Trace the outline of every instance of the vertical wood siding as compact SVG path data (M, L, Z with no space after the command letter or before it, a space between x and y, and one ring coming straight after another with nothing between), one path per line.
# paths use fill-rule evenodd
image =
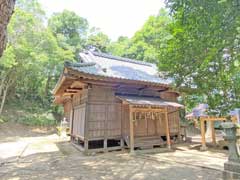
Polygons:
M86 105L88 94L88 90L86 89L85 88L82 92L74 95L73 98L72 102L73 106L73 112L69 114L73 114L73 118L71 123L72 131L71 131L74 136L81 136L83 139L85 136L85 125L86 109Z
M104 139L114 137L118 137L122 136L125 137L129 136L129 106L125 104L115 97L115 93L116 93L139 94L139 93L135 88L130 89L122 88L117 90L117 91L112 88L102 86L92 85L92 89L85 90L80 94L74 95L73 100L74 111L73 126L73 134L78 135L83 137L87 137L87 139ZM134 124L134 130L135 136L145 136L166 135L165 125L166 127L164 114L160 114L158 119L154 120L150 119L136 121ZM168 112L173 112L169 114L169 123L170 135L178 134L179 130L179 112L174 112L172 111L176 111L174 107L168 108ZM146 95L159 96L165 100L176 101L177 97L175 93L166 92L162 93L157 93L153 90L146 90L141 92L142 95Z
M85 104L84 104L74 107L74 112L73 125L73 129L72 134L76 136L79 136L84 137L85 128L84 130L85 122L85 111L86 109Z
M115 93L113 89L112 88L108 88L96 86L93 86L91 90L89 92L89 99L88 104L89 112L89 116L87 120L88 124L88 134L89 138L99 138L114 137L121 136L121 104L119 100L115 97Z

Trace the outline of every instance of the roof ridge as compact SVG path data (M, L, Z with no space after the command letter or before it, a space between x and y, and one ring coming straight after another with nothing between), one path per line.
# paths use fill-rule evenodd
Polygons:
M99 52L93 51L89 51L87 52L83 52L85 53L94 54L92 55L97 56L111 59L121 61L132 63L138 64L141 65L149 66L151 67L156 66L156 64L142 61L128 58L117 56L115 56L110 54Z
M66 67L71 67L69 66L78 67L82 67L93 66L97 64L93 62L75 62L65 61L64 64Z

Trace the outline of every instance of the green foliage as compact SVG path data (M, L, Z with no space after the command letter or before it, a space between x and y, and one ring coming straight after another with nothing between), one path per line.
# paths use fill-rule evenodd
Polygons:
M24 102L24 103L19 100L15 99L8 103L5 108L2 115L1 116L0 121L5 122L9 121L21 123L29 125L34 125L47 126L56 125L57 121L55 115L51 110L47 110L43 108L39 107L39 105L38 104L27 101Z
M57 121L49 114L45 114L41 115L37 114L28 114L27 116L19 118L18 122L21 123L28 125L33 125L48 126L52 126L57 124Z
M1 106L5 103L10 104L17 101L22 103L16 103L25 110L27 115L17 120L29 124L41 124L54 123L44 112L54 113L55 117L63 112L61 108L52 105L52 96L51 91L54 87L63 69L63 62L66 60L75 61L79 61L78 54L80 50L89 45L97 46L100 50L105 51L110 41L109 38L98 30L90 30L86 19L80 17L73 12L65 10L61 13L56 13L50 17L47 27L45 14L37 0L30 1L24 0L18 0L16 6L15 11L8 26L8 38L9 40L7 48L0 62L0 116L2 112Z
M167 48L163 56L158 59L161 60L160 69L168 71L176 80L176 86L184 86L197 88L200 93L206 96L206 103L208 103L212 109L219 109L222 113L226 112L235 107L239 107L240 93L239 89L240 85L239 76L239 66L237 65L239 61L239 50L240 34L239 32L240 18L239 14L240 6L236 4L238 1L209 1L205 0L199 1L194 0L188 1L168 0L167 5L171 10L174 20L169 26L172 37L167 43Z
M120 36L116 42L112 42L108 47L108 51L115 55L124 57L128 57L128 50L130 47L130 39L128 37Z
M51 108L51 103L52 97L50 92L54 86L62 70L63 61L67 59L73 61L74 55L70 50L66 50L59 46L56 38L53 33L49 28L44 26L44 14L37 1L27 2L23 1L19 1L8 27L8 35L9 43L0 63L0 105L4 104L5 95L4 92L8 92L6 99L9 103L17 98L22 102L21 106L23 106L26 101L31 101L38 105L38 109L43 107L47 109ZM45 122L44 117L34 116L30 117L40 123L41 121Z
M9 25L9 42L7 50L3 57L3 65L2 63L4 69L14 69L16 75L15 82L13 86L16 90L16 93L21 94L22 99L26 99L26 98L34 100L39 99L44 99L48 95L51 88L50 83L54 84L57 80L54 80L55 76L59 76L60 72L62 68L63 61L66 59L73 59L73 54L69 51L63 49L59 47L56 39L53 34L49 29L44 27L42 22L35 18L35 15L17 8Z
M94 28L90 28L87 20L70 11L65 10L60 13L56 13L51 16L46 26L46 20L45 14L37 0L28 1L26 0L17 1L15 12L11 19L8 29L8 36L9 42L7 48L0 61L0 105L4 104L5 94L7 94L6 100L8 104L17 100L21 102L19 106L23 106L26 101L36 105L31 105L29 111L32 113L27 117L20 120L27 123L34 122L42 124L48 122L48 115L41 113L36 109L43 109L48 112L61 113L61 109L51 105L52 101L51 91L56 83L61 72L64 60L79 61L78 53L84 48L93 46L97 49L103 52L108 52L120 56L152 62L158 64L159 69L168 73L168 75L174 78L176 88L190 89L190 95L186 90L181 100L189 110L198 103L208 103L212 109L218 109L224 113L236 107L240 107L240 18L239 14L240 8L238 1L222 0L191 0L187 1L177 0L167 0L166 4L171 14L161 8L157 16L150 16L141 29L131 38L123 37L119 37L116 42L111 42L107 35Z
M110 43L110 40L107 35L98 30L99 29L94 28L92 30L91 28L90 35L88 37L86 44L87 47L90 46L94 47L102 52L107 52L108 47Z
M158 15L156 16L150 16L149 18L141 29L135 33L135 35L130 39L129 39L125 37L120 37L117 42L112 43L111 48L110 46L109 51L116 55L123 56L135 59L158 63L158 56L162 54L162 50L163 52L166 47L166 44L167 40L171 37L169 32L168 31L168 25L171 21L171 19L165 10L161 9Z
M136 59L138 59L156 63L162 63L158 61L157 61L159 56L161 56L163 51L165 50L167 41L171 36L169 32L168 31L168 26L171 21L171 19L168 14L165 10L161 9L158 15L149 17L149 18L140 31L136 32L133 38L132 39L132 45L130 49L130 51L135 52L130 54L134 55Z
M88 25L89 27L87 20L79 16L75 13L71 11L65 10L64 11L60 13L56 13L49 19L48 24L49 27L54 34L54 35L57 39L60 46L61 47L66 50L71 50L75 55L75 59L77 60L78 58L79 51L83 49L83 48L86 43L87 39L86 40L88 29Z
M240 107L240 27L240 15L239 17L240 7L238 1L221 1L215 0L211 1L205 0L200 1L196 0L183 1L181 0L167 0L166 4L170 11L170 15L162 9L157 16L151 16L144 25L131 39L121 38L116 42L112 43L109 51L116 55L123 56L146 61L154 62L158 64L160 71L165 71L169 76L174 78L176 88L188 90L188 92L183 93L183 100L186 104L189 110L198 103L208 103L211 109L217 109L223 114L236 107Z

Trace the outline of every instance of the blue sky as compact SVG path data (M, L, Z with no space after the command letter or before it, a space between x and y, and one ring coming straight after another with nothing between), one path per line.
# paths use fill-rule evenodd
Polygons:
M86 18L89 22L91 26L94 26L99 28L113 40L115 40L121 35L130 37L133 36L136 31L139 30L150 15L156 15L160 9L160 8L164 7L164 0L38 0L42 5L43 9L50 15L54 12L60 12L65 9L70 10L75 12L82 17Z

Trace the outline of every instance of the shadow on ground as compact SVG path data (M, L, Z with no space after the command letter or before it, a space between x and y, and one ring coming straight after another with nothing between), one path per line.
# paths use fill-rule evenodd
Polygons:
M134 156L129 155L128 151L122 151L99 154L87 156L77 150L66 140L59 138L56 134L52 134L47 131L42 133L35 133L34 129L26 127L23 128L19 125L11 125L12 130L4 130L5 134L1 133L0 137L2 141L0 141L0 180L7 180L13 179L20 180L33 179L42 180L76 180L114 180L118 179L123 180L142 180L146 179L151 180L177 180L217 179L221 179L222 175L221 169L226 158L226 154L209 151L203 153L193 149L189 149L189 144L183 145L179 145L175 151L169 152L140 153ZM10 137L11 141L6 140ZM0 130L4 129L3 125Z
M114 152L89 156L84 155L73 147L67 142L58 142L56 143L58 150L54 152L39 153L23 156L15 162L5 164L0 169L1 179L16 179L20 180L31 179L84 179L127 179L133 180L146 179L160 180L175 179L184 180L207 179L221 179L221 171L213 170L205 168L201 168L179 163L158 159L152 159L142 154L135 156L131 156L126 152Z

